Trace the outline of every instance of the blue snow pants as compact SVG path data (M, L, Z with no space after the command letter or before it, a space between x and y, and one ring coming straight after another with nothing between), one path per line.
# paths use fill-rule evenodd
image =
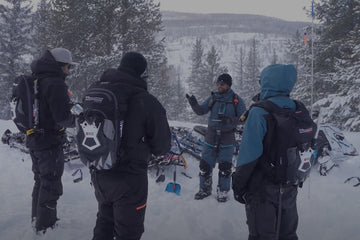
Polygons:
M212 171L218 161L219 175L219 179L218 186L220 191L229 191L230 189L231 176L232 166L232 159L234 150L233 146L220 147L219 149L209 146L205 144L202 151L202 158L200 162L200 189L206 189L205 182L207 178L212 176Z

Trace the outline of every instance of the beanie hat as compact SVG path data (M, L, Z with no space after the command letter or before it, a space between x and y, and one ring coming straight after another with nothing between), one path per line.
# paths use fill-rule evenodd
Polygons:
M122 57L120 65L118 69L126 72L136 77L142 78L146 78L147 76L147 62L144 56L141 54L137 52L127 52Z
M217 80L217 83L224 83L228 85L230 88L232 84L232 78L229 74L225 73L224 73L220 75Z
M64 48L55 48L50 51L55 60L58 62L64 63L72 65L75 65L78 64L72 61L72 56L70 51Z

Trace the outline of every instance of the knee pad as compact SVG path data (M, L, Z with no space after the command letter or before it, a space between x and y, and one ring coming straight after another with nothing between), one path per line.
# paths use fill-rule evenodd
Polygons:
M229 177L231 175L232 171L232 163L230 162L222 162L224 163L219 163L219 176L222 177Z
M201 159L200 162L200 176L205 176L203 177L210 176L211 174L211 168L210 166L205 160Z

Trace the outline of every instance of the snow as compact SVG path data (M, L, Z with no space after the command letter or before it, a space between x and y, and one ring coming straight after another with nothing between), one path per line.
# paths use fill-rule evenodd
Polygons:
M31 161L29 156L14 149L10 149L8 145L0 144L0 240L27 240L31 239L52 240L72 240L91 239L96 218L97 204L86 168L76 161L66 165L63 177L64 193L58 202L58 215L61 219L57 228L50 230L43 236L38 236L34 233L30 223L31 203L31 195L33 184L33 175L31 169ZM180 196L164 191L167 183L172 181L173 167L166 170L166 180L162 183L155 183L155 173L149 171L149 193L143 240L182 240L195 239L199 240L240 239L246 239L248 234L244 206L234 200L231 192L229 201L225 203L217 203L214 194L206 199L199 201L193 199L194 195L198 189L198 161L188 155L184 155L188 164L188 169L177 167L177 181L181 186ZM360 176L360 156L350 158L342 163L339 168L333 169L328 176L320 176L315 170L299 192L298 201L299 221L298 234L300 239L348 240L359 239L360 231L358 224L360 213L360 187L353 187L351 183L344 184L345 179L352 176ZM345 136L359 151L360 147L360 133L346 132ZM78 183L73 183L74 177L70 175L79 167L83 168L84 180ZM11 121L0 121L0 134L8 128L16 133L16 129ZM171 125L192 127L193 123L171 122ZM217 169L213 175L213 182L217 183ZM187 178L180 173L185 172L193 178ZM212 192L215 193L215 185Z

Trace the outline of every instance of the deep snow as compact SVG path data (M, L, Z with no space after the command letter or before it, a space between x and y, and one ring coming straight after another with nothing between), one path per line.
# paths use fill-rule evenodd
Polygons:
M31 169L31 161L29 156L14 149L10 149L8 145L0 144L0 240L27 240L31 239L54 240L80 240L91 239L97 211L97 203L90 183L88 171L83 166L84 180L78 183L73 183L74 177L70 175L82 165L77 161L67 164L63 177L64 193L58 202L58 215L61 219L57 228L49 231L43 236L35 235L30 223L31 203L31 195L33 183L33 175ZM218 203L214 195L202 201L197 201L192 198L198 189L198 161L188 155L184 155L189 165L187 170L177 167L177 181L182 187L180 196L164 191L166 184L172 181L173 168L167 170L165 183L155 183L154 173L149 171L149 193L143 240L218 240L247 239L247 229L244 206L234 201L231 191L229 202L223 203ZM300 219L298 230L299 239L336 240L347 240L360 239L360 228L358 223L360 215L360 187L354 187L350 184L344 184L345 179L351 176L360 176L360 156L350 158L341 164L339 168L333 169L328 176L320 176L315 170L299 192L298 201L298 207ZM360 133L345 133L348 140L360 151ZM11 121L0 121L0 131L1 135L8 127L16 133L16 129ZM192 126L191 123L170 122L173 125ZM185 170L193 179L189 179L179 173ZM213 175L213 181L217 183L217 169Z

